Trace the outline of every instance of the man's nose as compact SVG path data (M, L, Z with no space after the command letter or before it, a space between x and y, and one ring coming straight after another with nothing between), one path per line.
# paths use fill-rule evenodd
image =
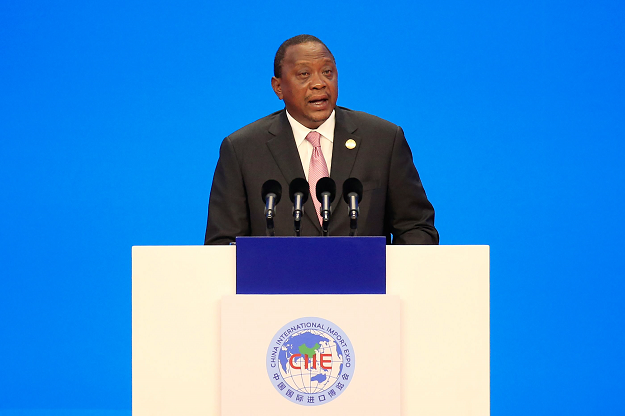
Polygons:
M311 89L321 89L326 87L326 81L320 73L314 73L311 80Z

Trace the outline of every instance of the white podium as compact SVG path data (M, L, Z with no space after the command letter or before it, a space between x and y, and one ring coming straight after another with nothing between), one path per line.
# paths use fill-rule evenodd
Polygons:
M133 416L216 415L235 409L225 401L222 409L222 376L221 359L229 353L221 351L223 305L229 318L241 295L235 295L235 246L178 246L174 247L133 247L132 318ZM419 415L490 415L489 314L489 246L387 246L387 294L399 300L399 323L400 353L396 361L388 361L389 366L400 366L399 383L389 382L391 390L398 385L400 405L384 414ZM326 407L303 407L284 402L292 408L291 414L306 415L326 411ZM356 377L344 394L368 396ZM272 414L277 409L257 405L255 415ZM355 414L381 414L379 409L372 407L368 413L358 410ZM357 303L364 297L381 295L341 295L352 297ZM234 384L233 379L223 378L224 383ZM268 347L260 341L260 350ZM322 297L334 295L306 295Z

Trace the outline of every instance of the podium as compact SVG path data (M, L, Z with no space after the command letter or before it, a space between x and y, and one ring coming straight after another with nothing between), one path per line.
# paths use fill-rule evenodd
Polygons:
M352 414L451 415L490 415L489 320L489 246L386 246L386 294L371 295L236 295L236 246L186 246L182 247L133 247L132 291L133 311L133 412L134 416L182 415L205 415L236 414L232 398L223 396L222 381L229 390L237 380L223 377L222 360L235 350L222 351L222 344L232 336L221 328L225 318L236 317L244 303L283 298L302 305L305 298L320 299L335 296L346 296L349 301L360 302L359 312L368 309L361 302L389 302L383 308L400 321L387 324L388 335L398 334L400 349L378 370L387 371L390 367L399 368L398 376L389 371L389 392L395 392L398 405L386 413L375 407L379 402L373 401L368 413L359 410ZM357 351L367 352L355 343L357 366L353 380L341 397L322 407L297 406L281 398L265 372L261 387L271 402L290 406L290 413L306 415L321 412L329 414L332 406L349 400L367 402L370 398L364 384L367 361ZM249 350L266 352L271 338L280 328L275 328L266 340L255 338ZM253 306L252 317L267 321L270 308ZM276 413L276 408L254 402L256 415ZM258 400L258 391L238 393L236 400ZM250 315L245 313L241 319L246 323ZM340 322L349 322L349 315ZM396 300L397 310L392 306Z

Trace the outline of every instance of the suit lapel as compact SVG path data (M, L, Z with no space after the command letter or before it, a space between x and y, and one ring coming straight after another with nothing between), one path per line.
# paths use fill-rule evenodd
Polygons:
M274 137L267 141L267 145L278 167L289 185L294 178L305 178L305 176L291 127L286 115L286 111L282 111L274 123L270 126L269 131ZM312 221L319 232L322 230L310 196L304 206L304 212ZM288 188L283 191L283 195L288 196Z
M357 130L357 127L349 118L349 114L337 106L336 111L336 118L335 133L333 143L331 177L336 183L337 188L336 197L332 204L333 213L342 198L342 188L344 181L350 177L361 143L361 139L353 133ZM357 145L352 149L346 148L346 142L351 139Z

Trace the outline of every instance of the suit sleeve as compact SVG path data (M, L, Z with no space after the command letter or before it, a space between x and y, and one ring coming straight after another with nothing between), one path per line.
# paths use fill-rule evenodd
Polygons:
M389 176L387 199L387 227L393 235L392 244L439 244L439 236L434 224L434 208L427 198L418 173L413 162L412 153L406 140L402 129L398 127L394 141Z
M236 236L251 235L248 200L241 169L234 147L229 138L225 138L220 148L220 155L214 175L209 201L207 225L204 244L210 245L234 243Z

